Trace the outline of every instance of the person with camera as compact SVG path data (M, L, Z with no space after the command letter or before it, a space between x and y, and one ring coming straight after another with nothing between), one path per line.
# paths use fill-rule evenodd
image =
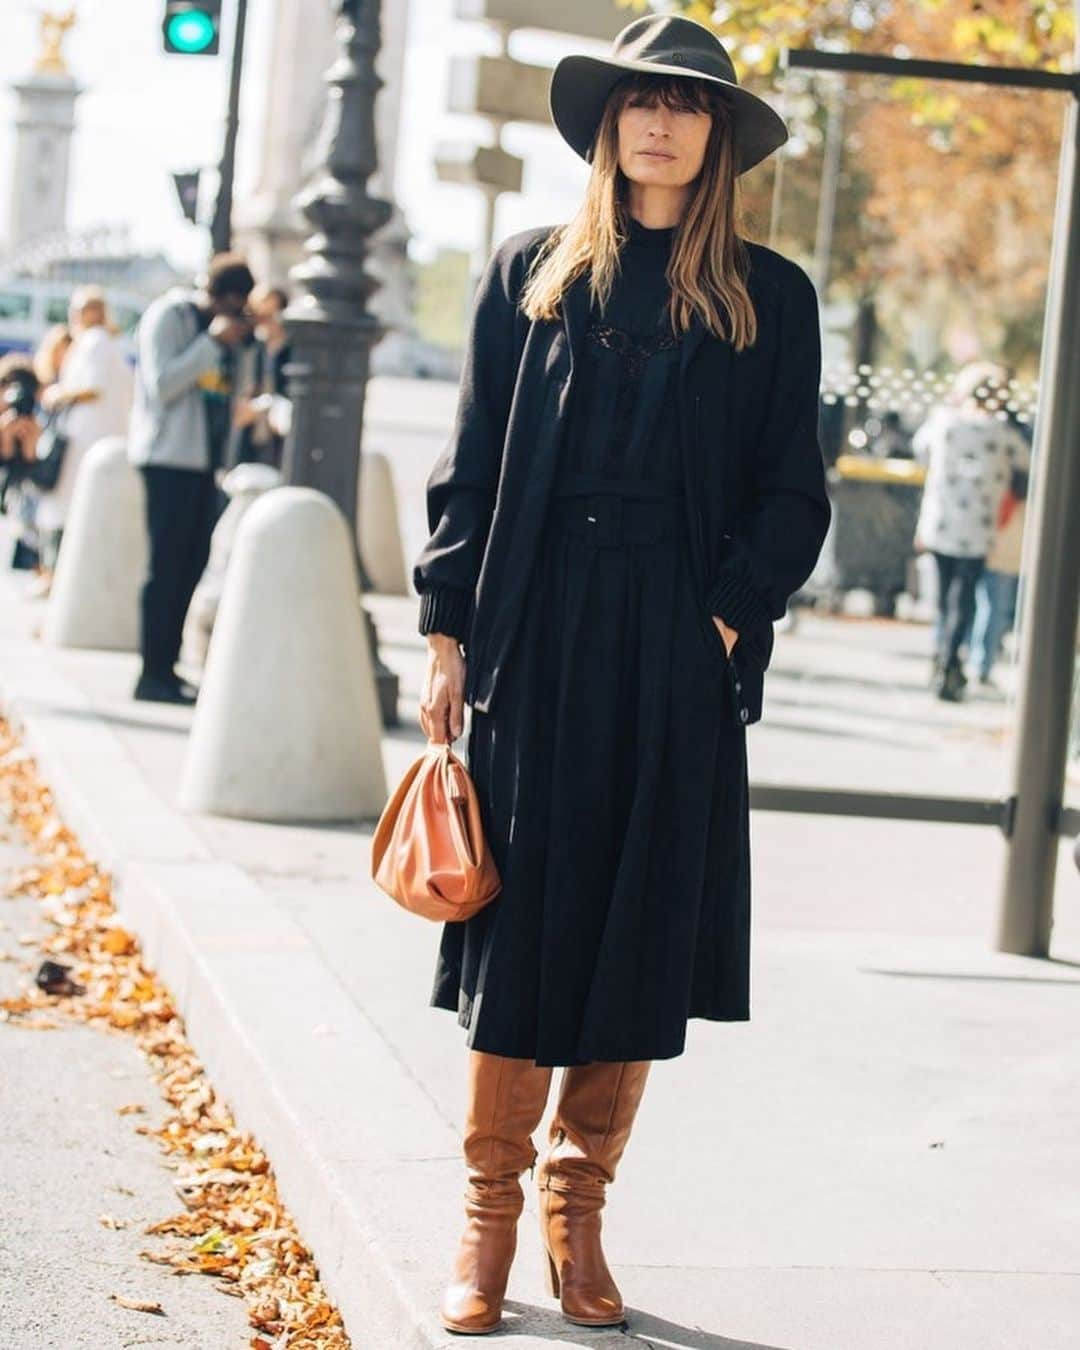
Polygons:
M255 280L243 256L228 252L214 256L199 290L173 289L151 304L141 319L136 335L137 365L128 454L144 478L150 561L141 596L141 640L142 670L134 691L135 699L190 704L196 694L173 670L179 655L183 623L194 589L206 564L218 508L217 474L231 429L233 375L236 349L254 338L247 304Z
M35 495L26 489L31 480L43 428L38 418L39 382L32 359L16 352L0 359L0 514L12 513L12 493L19 524L10 564L14 569L31 570L38 564L37 540L34 525Z
M0 462L6 470L14 469L16 478L19 474L19 466L33 462L41 428L36 416L39 386L32 364L28 358L16 353L0 360Z

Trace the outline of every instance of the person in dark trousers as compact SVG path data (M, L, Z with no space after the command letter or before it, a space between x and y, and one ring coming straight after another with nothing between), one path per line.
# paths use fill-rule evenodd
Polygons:
M244 259L235 253L214 256L203 287L194 292L176 288L147 307L136 334L137 360L134 402L129 432L129 458L141 471L144 480L150 563L141 593L141 638L142 670L133 694L139 700L192 703L196 693L175 674L183 625L192 594L206 564L219 505L215 473L222 461L231 426L231 382L236 348L253 336L246 310L254 279Z
M467 1028L466 1226L440 1312L447 1329L477 1334L498 1327L523 1199L519 1178L538 1158L531 1136L545 1108L554 1066L564 1069L537 1185L549 1288L574 1324L618 1324L626 1311L600 1247L600 1213L641 1102L651 1062L683 1053L688 1018L748 1021L750 888L746 727L759 719L775 623L814 568L831 518L818 430L821 342L818 296L797 263L739 235L738 176L783 144L788 129L769 106L738 86L729 54L708 27L682 17L649 15L627 25L606 57L565 56L554 69L549 95L555 127L592 168L583 204L570 223L524 231L500 243L487 264L474 301L455 426L426 483L429 537L412 570L429 651L419 724L434 743L461 736L466 703L472 712L467 755L502 890L471 919L443 925L430 1002Z

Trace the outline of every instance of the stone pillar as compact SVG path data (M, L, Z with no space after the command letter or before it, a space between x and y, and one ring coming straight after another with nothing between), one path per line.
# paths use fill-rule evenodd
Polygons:
M74 113L75 102L81 90L74 78L67 74L39 72L12 86L16 98L14 171L11 186L7 248L12 253L42 238L63 232L66 227L70 148L75 124Z
M372 192L390 202L393 210L387 223L373 238L369 255L372 272L380 284L372 299L372 308L385 334L372 355L372 373L413 374L415 364L412 354L415 336L414 301L407 256L409 233L405 218L396 200L395 183L399 142L405 46L411 5L407 0L382 6L382 34L376 69L383 84L376 102L377 167L372 180Z
M295 201L318 165L314 155L326 105L325 74L335 56L335 7L327 0L270 0L271 49L258 155L259 168L254 190L235 205L236 245L246 252L259 279L285 283L292 268L303 259L303 242L310 232ZM380 47L375 66L382 83L376 105L377 168L371 179L372 194L391 200L398 143L405 43L410 6L407 0L382 5ZM380 289L372 307L385 329L411 332L411 302L404 256L409 232L397 207L372 244L370 258Z
M253 191L235 203L234 217L237 246L246 252L259 279L284 284L292 267L303 257L302 243L308 231L293 201L315 166L313 154L324 115L326 95L324 75L334 56L335 14L327 0L272 0L268 8L272 43L262 111L254 125L259 126L258 173Z

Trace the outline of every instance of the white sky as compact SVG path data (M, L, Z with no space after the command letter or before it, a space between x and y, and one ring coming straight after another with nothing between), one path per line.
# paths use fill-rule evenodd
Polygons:
M139 248L163 250L180 265L195 266L206 257L206 232L182 220L170 176L171 171L215 164L219 156L227 73L226 51L215 59L168 57L161 51L162 0L2 0L5 38L0 56L0 236L6 235L12 172L14 101L9 85L29 73L38 48L37 11L75 3L80 20L64 45L70 68L85 90L77 105L68 224L76 230L108 223L127 223ZM493 49L493 37L480 25L451 18L452 0L411 0L396 191L414 236L414 253L426 257L437 246L477 247L482 226L482 204L478 192L437 181L433 166L434 146L441 140L489 140L485 121L445 113L448 57L452 54ZM506 127L502 144L526 159L524 193L500 199L495 236L567 217L580 198L587 170L552 128ZM255 157L245 131L252 128L267 71L269 0L250 0L237 192L251 184ZM519 58L550 65L562 52L605 49L579 39L532 33L516 35L510 51Z

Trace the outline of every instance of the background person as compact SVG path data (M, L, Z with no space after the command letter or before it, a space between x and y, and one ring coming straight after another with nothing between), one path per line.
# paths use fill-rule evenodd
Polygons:
M68 323L54 325L47 330L36 348L33 360L34 369L40 386L41 396L60 379L65 361L73 341L73 334Z
M231 253L214 256L203 287L193 291L176 288L149 305L136 332L137 364L134 401L129 436L129 457L144 476L150 563L141 596L141 673L134 692L135 699L190 703L196 695L175 673L186 611L209 554L210 540L218 509L216 470L221 465L230 429L234 350L253 336L246 305L255 280L242 255Z
M28 479L29 468L35 459L42 429L38 416L39 384L32 359L14 352L0 359L0 513L12 516L18 524L10 566L18 570L35 570L39 562L38 544L33 516L35 498Z
M1015 624L1026 513L1026 475L1017 475L1009 492L1005 494L998 515L996 529L976 591L976 606L970 646L970 659L980 686L993 688L993 668L1000 655L1004 636Z
M287 292L280 287L256 286L251 293L249 306L255 325L256 342L246 353L246 371L240 382L242 393L235 400L233 418L233 436L229 459L230 464L259 461L280 469L286 427L282 420L282 402L286 396L285 367L291 358L291 351L281 317L289 302Z
M31 465L36 458L42 429L39 412L40 386L33 359L17 352L0 359L0 512L11 516L18 521L13 551L9 561L13 570L37 571L40 560L36 528L34 520L37 496L29 477Z
M58 418L59 427L68 440L55 488L42 492L35 510L43 571L47 582L53 573L81 462L92 445L106 437L126 435L132 402L133 377L120 344L109 321L104 293L99 287L87 286L75 290L70 303L69 324L72 339L57 380L42 393L42 406Z
M966 681L960 652L973 620L976 588L994 533L999 506L1015 469L1028 470L1029 456L1027 442L1013 425L996 414L1006 404L1008 373L1000 363L983 361L968 363L957 372L948 394L916 431L912 441L916 457L928 466L915 534L915 549L933 552L938 580L938 612L934 632L934 654L931 684L939 699L960 701Z

